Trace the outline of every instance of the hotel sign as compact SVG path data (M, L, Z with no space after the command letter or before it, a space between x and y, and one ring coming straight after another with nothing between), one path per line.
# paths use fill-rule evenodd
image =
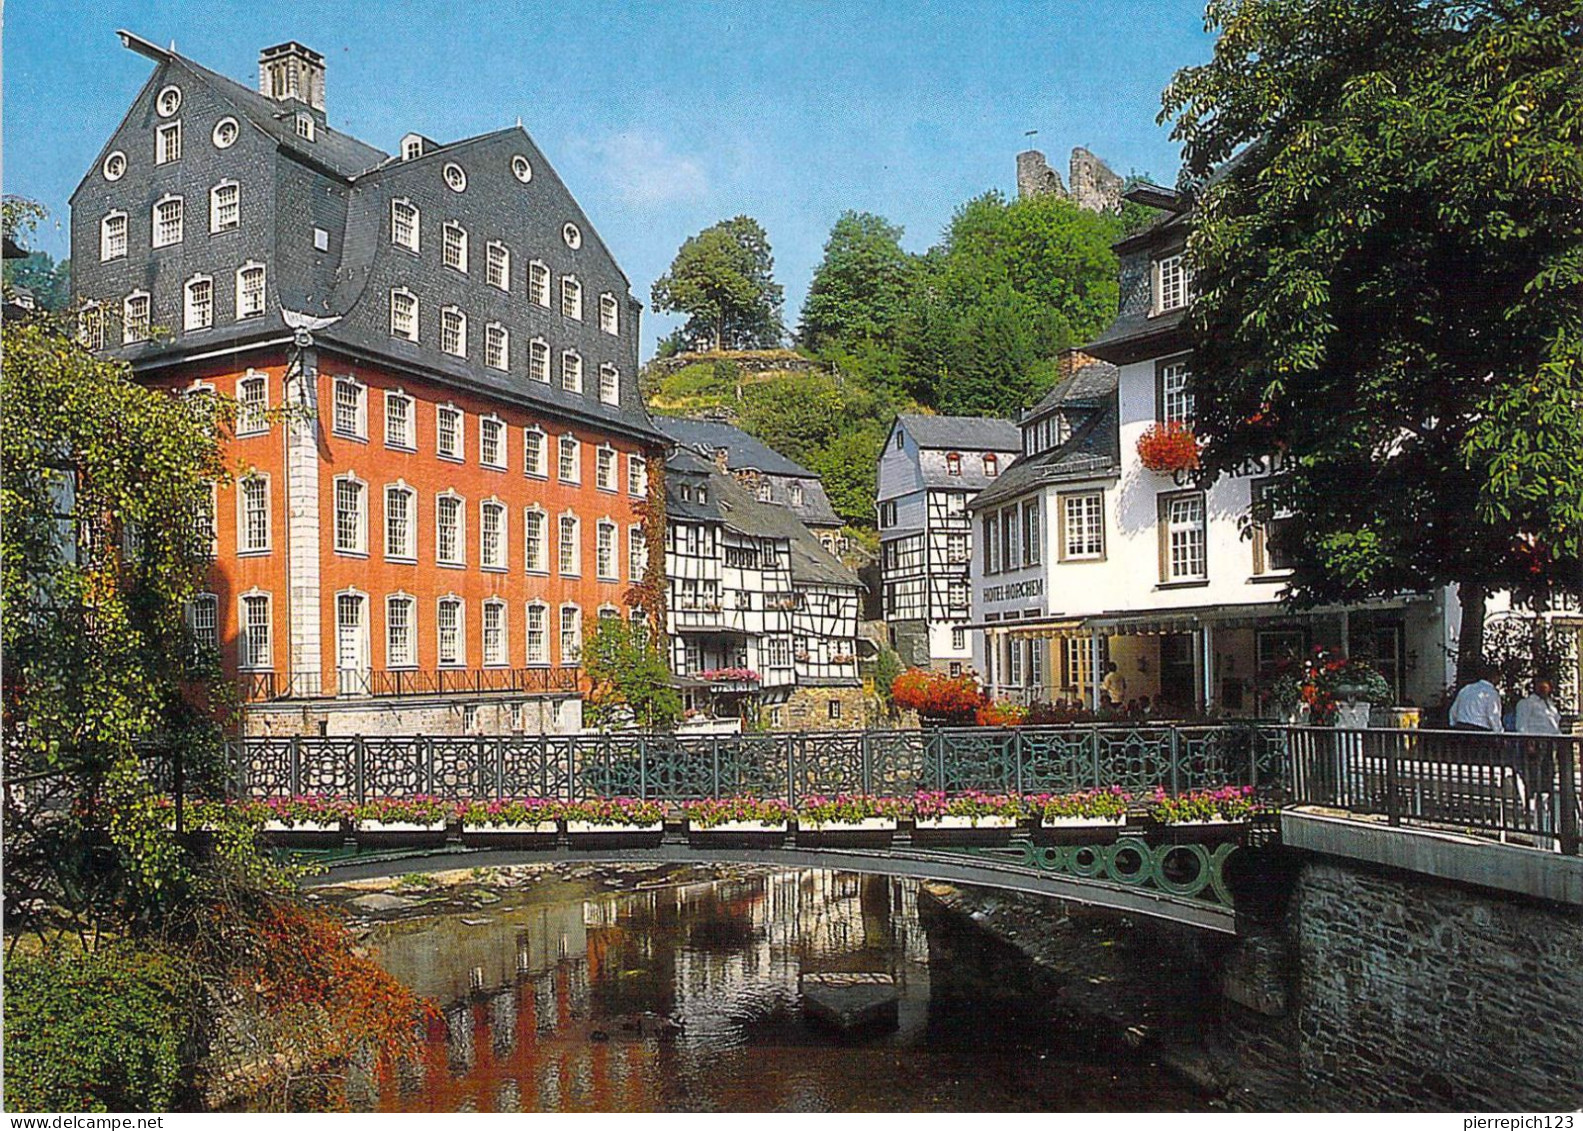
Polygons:
M1041 597L1044 593L1044 582L1042 576L1027 580L985 587L982 592L982 598L985 603L999 602L1031 597Z

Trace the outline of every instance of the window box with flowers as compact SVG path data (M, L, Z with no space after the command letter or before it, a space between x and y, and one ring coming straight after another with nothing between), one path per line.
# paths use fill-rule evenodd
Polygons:
M262 830L271 840L301 843L308 841L339 841L343 839L347 822L351 815L351 805L343 800L316 795L269 798L261 802L266 814Z
M689 802L684 809L690 842L720 846L732 844L777 842L787 835L794 812L791 806L779 800L750 798L726 798Z
M1148 839L1177 842L1218 842L1240 838L1256 816L1266 809L1255 797L1252 787L1226 786L1217 789L1191 791L1173 797L1158 787L1147 803Z
M1164 474L1195 470L1199 468L1199 447L1195 434L1188 426L1178 421L1152 423L1138 440L1137 451L1141 462L1149 470Z
M611 798L567 803L560 807L567 833L574 846L588 847L657 846L662 838L664 814L659 803L629 798Z
M800 845L861 848L889 846L901 819L911 813L911 804L903 798L841 794L834 797L811 795L802 799L797 812L797 840Z
M463 842L467 844L521 847L552 847L559 830L559 807L556 802L541 798L487 800L476 800L459 803L456 814L460 824Z
M380 845L409 845L432 846L442 844L446 838L448 824L454 813L454 805L439 798L426 795L417 795L411 798L375 798L355 806L351 811L359 844Z
M971 791L953 795L926 791L917 793L912 800L915 840L921 844L1006 844L1025 813L1025 804L1020 797Z
M926 726L973 726L978 710L989 703L973 675L967 673L953 677L920 669L910 669L897 677L892 685L892 702L898 707L916 711Z
M1116 839L1126 823L1132 795L1118 786L1061 795L1044 796L1035 801L1042 818L1036 830L1036 839L1043 843L1108 843Z

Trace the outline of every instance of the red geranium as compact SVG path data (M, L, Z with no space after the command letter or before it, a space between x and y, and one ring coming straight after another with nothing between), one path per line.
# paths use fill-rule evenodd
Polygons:
M1166 473L1198 469L1199 465L1199 452L1198 443L1192 430L1181 422L1171 421L1152 424L1139 439L1137 449L1141 462L1150 470Z
M917 711L921 715L950 721L965 722L973 720L978 709L988 703L973 676L966 674L954 677L918 669L911 669L897 677L892 686L892 699L896 705Z

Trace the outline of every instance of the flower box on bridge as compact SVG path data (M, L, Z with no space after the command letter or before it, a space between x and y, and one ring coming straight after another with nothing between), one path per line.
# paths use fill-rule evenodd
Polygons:
M782 843L789 832L789 822L784 820L765 823L754 820L727 820L704 826L689 821L687 828L689 842L695 845L721 847L765 847Z
M356 822L355 833L359 843L374 847L436 847L444 844L447 837L447 822L443 820L435 821L416 821L360 819Z
M1009 843L1012 834L1018 827L1019 819L1013 816L989 814L976 816L947 814L933 817L920 817L915 820L914 841L921 845L1003 845Z
M553 848L559 832L559 823L555 820L497 823L480 822L476 823L463 819L461 831L464 844L489 847L518 848Z
M812 847L853 848L888 847L892 841L900 823L894 817L875 816L854 820L815 821L799 818L797 829L798 844Z
M1035 829L1034 841L1044 844L1109 844L1116 840L1125 826L1127 819L1125 813L1110 817L1074 816L1042 817Z

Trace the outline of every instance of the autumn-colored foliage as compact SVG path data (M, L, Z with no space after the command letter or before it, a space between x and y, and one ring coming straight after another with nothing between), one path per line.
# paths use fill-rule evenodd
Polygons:
M897 677L892 686L892 698L895 705L916 711L927 718L964 724L973 722L978 710L989 702L972 676L966 674L954 677L918 669L911 669Z
M1137 449L1141 463L1150 470L1165 473L1198 469L1199 465L1199 446L1195 435L1191 429L1179 421L1155 422L1139 438Z

